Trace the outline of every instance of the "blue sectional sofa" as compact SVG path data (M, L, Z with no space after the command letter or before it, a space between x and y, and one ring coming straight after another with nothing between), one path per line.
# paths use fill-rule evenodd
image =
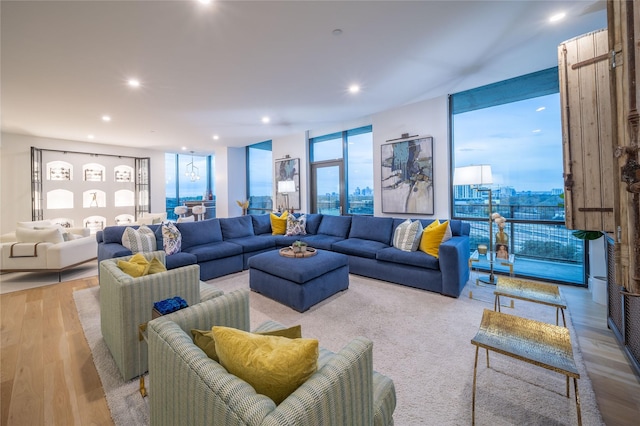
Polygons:
M200 277L203 281L247 269L248 259L253 255L288 246L297 240L306 241L310 247L342 253L348 256L350 273L440 293L452 297L459 296L469 277L468 263L470 254L469 225L458 220L450 220L452 238L440 245L438 258L420 251L404 252L392 246L394 229L407 218L356 216L335 216L316 214L306 214L306 235L295 236L271 235L270 215L266 214L214 219L176 224L182 236L182 251L165 257L167 269L196 263L200 265ZM121 244L125 226L109 226L96 234L98 245L98 261L110 258L131 255L130 251ZM155 232L159 250L163 245L160 225L149 225ZM433 219L419 219L425 228Z

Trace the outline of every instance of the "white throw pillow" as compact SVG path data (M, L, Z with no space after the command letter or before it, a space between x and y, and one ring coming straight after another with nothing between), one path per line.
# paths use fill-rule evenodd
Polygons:
M63 234L58 227L52 227L41 229L33 229L25 227L18 227L16 230L16 241L20 243L32 243L47 242L56 244L59 243L64 242Z
M54 226L50 220L41 220L39 221L27 221L17 222L17 227L20 228L26 228L30 229L41 228L46 228Z
M419 220L412 221L409 219L402 223L395 229L393 239L393 246L403 251L417 251L419 246L423 230L423 226Z
M154 232L143 224L138 230L128 227L124 231L122 239L122 245L129 249L132 253L156 251L156 240Z

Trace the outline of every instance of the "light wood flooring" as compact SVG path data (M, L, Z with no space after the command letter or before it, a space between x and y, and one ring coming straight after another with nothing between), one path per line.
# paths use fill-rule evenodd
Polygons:
M80 324L72 295L73 291L97 285L97 277L62 283L0 295L0 361L1 367L0 416L2 425L113 425L99 378ZM589 292L581 288L567 287L562 289L567 301L589 375L592 381L600 410L607 425L636 425L640 416L640 384L605 321L605 307L592 302Z

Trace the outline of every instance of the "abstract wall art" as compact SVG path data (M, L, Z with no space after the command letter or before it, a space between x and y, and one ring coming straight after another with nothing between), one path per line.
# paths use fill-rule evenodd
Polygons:
M433 137L414 137L398 140L381 145L381 185L382 213L434 214L433 171Z

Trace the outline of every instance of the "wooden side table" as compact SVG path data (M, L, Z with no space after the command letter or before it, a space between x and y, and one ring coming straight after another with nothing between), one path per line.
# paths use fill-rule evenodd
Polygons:
M475 403L478 354L480 348L486 348L487 368L489 368L489 350L550 370L557 372L566 376L566 396L569 397L570 391L569 380L573 377L578 424L581 426L581 412L577 381L580 377L573 356L570 334L567 328L485 309L478 332L471 342L476 348L473 383L472 400L472 424L475 424Z

